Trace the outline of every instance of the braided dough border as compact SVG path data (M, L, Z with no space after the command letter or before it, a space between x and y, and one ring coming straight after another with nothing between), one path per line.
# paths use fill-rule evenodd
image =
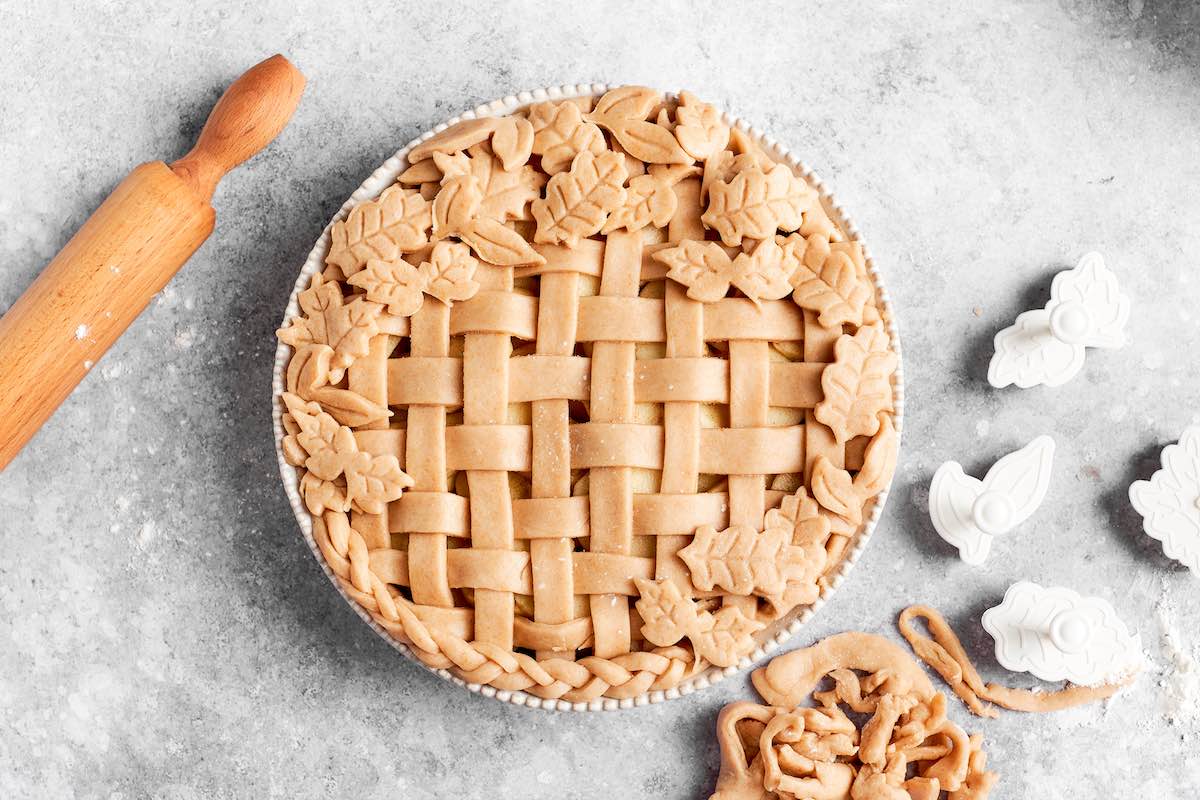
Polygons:
M272 416L278 462L285 490L306 542L332 583L366 623L396 649L442 677L473 692L507 702L540 709L581 711L612 710L657 703L697 691L743 670L775 650L801 628L840 585L869 541L889 494L890 486L873 499L863 524L814 603L795 610L769 627L758 648L730 668L711 667L698 675L685 676L691 655L681 648L660 648L658 653L633 653L613 659L586 658L560 670L513 653L485 653L464 642L434 642L425 626L410 613L397 612L405 622L397 624L380 615L377 594L357 588L351 572L349 539L340 553L326 532L323 545L299 494L297 472L283 458L282 396L291 347L278 343L272 381ZM427 131L388 159L352 194L326 226L303 265L284 313L284 324L299 313L297 296L322 266L329 247L331 227L359 203L377 196L407 167L407 153L418 144L462 120L507 114L529 103L603 93L615 87L598 83L560 86L523 92L478 106ZM904 405L902 348L889 295L858 229L818 176L770 136L727 112L722 112L722 122L745 132L772 157L798 171L830 206L833 220L846 232L848 239L862 244L866 268L877 291L880 312L899 362L893 377L894 421L898 434L902 434ZM369 579L359 574L359 582L369 586ZM498 680L505 688L489 684Z

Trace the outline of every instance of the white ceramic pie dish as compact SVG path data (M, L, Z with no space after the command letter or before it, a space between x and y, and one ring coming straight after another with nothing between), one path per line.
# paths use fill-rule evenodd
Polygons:
M779 649L782 644L799 631L840 585L860 556L877 525L890 490L890 485L872 501L863 526L815 603L794 610L756 636L761 645L730 668L712 667L671 689L655 691L630 699L599 698L586 704L544 699L519 691L508 691L466 682L444 669L430 669L411 654L408 646L392 637L344 592L313 538L312 520L299 493L297 470L286 462L282 448L284 435L281 396L285 389L286 369L293 350L281 342L277 348L273 372L271 404L276 451L284 488L306 542L334 587L364 621L380 636L415 663L468 690L514 704L541 709L585 711L618 709L656 703L698 691L742 670ZM310 252L300 272L286 307L283 324L299 314L298 295L308 284L312 275L322 269L330 244L330 228L359 203L376 197L408 167L408 150L451 125L466 119L507 114L530 103L596 94L615 88L604 84L580 84L524 92L488 103L446 121L406 145L371 174L331 219ZM894 425L902 435L904 406L903 365L899 335L889 297L869 252L853 222L814 173L775 140L729 113L723 113L724 122L745 132L771 156L789 165L818 191L834 222L853 240L862 244L867 269L876 287L880 312L899 360L893 379L895 403Z

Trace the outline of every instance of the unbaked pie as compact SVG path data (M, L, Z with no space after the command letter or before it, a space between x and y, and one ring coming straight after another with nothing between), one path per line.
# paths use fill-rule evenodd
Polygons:
M892 387L897 357L864 254L808 181L687 92L672 100L649 88L624 87L596 96L533 103L509 116L467 119L414 146L397 181L332 225L324 268L298 296L300 310L277 335L294 350L287 366L282 451L296 470L319 550L347 593L421 660L471 682L572 702L628 697L673 687L710 665L731 666L753 650L764 627L818 598L891 477L898 447Z

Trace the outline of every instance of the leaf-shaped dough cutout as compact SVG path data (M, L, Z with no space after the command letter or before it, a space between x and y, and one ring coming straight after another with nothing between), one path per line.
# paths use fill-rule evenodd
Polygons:
M436 298L447 305L451 305L453 301L466 300L474 296L481 286L473 278L479 262L470 254L470 248L464 244L441 241L434 246L429 260L422 263L420 267L424 292Z
M676 643L695 627L697 610L692 600L683 596L675 583L665 579L656 581L637 577L635 581L640 596L635 606L643 621L642 634L647 641L659 646L668 646Z
M469 174L476 178L482 197L476 214L502 222L521 219L531 219L528 209L529 204L539 197L546 182L546 177L532 167L524 166L512 171L505 169L501 161L485 143L470 148L469 155L461 153L453 155L435 154L432 161L441 167L442 181Z
M605 93L597 102L591 113L595 115L610 116L616 119L646 120L652 111L662 100L662 94L653 89L642 86L631 85L616 88Z
M854 478L854 486L863 502L881 493L890 483L894 474L899 450L899 437L896 431L890 414L880 413L879 418L879 429L865 449L862 466Z
M288 391L308 401L315 401L340 424L351 427L357 427L388 418L392 414L387 408L371 401L356 392L337 388L329 385L329 367L334 355L333 348L320 344L308 344L300 347L289 362L287 377Z
M728 149L717 153L707 159L704 163L701 190L701 201L706 202L712 185L719 182L729 183L739 173L745 170L758 168L758 161L754 156L747 154L736 154Z
M407 317L415 314L423 304L423 290L426 280L418 268L401 259L390 261L372 259L368 261L365 269L348 278L348 283L364 290L368 299L387 306L388 314Z
M624 227L630 232L636 232L651 224L659 228L666 227L675 213L677 206L677 198L671 184L651 174L646 174L635 177L629 181L624 204L610 215L601 232L606 234Z
M798 306L818 313L818 323L823 327L835 328L845 324L859 326L863 325L863 311L873 292L871 285L860 278L856 266L845 252L836 252L829 255L816 270L800 260L791 278L794 289L792 296Z
M719 243L684 240L679 245L654 252L652 258L669 267L666 277L688 287L687 296L700 302L715 302L725 297L735 273L733 262Z
M699 611L694 601L682 595L678 587L668 579L652 580L636 577L635 582L641 596L635 605L643 621L641 632L646 640L658 646L670 646L685 636L691 640L697 656L719 666L731 666L742 656L752 651L755 645L752 634L764 627L761 623L746 618L738 608L725 607L715 615Z
M347 427L340 425L315 402L306 402L296 395L285 393L283 399L289 413L300 429L289 446L294 452L297 446L309 455L303 465L309 471L300 482L308 509L315 515L322 514L326 508L338 511L358 510L367 513L384 513L387 503L399 498L404 490L413 485L412 479L400 469L397 458L392 455L376 456L360 451L352 431ZM345 490L334 483L341 477L345 478Z
M356 392L329 386L308 390L307 397L316 402L340 424L349 427L362 427L388 418L393 414L389 409L371 401Z
M336 281L326 281L318 274L313 276L309 288L300 293L298 300L307 317L293 319L290 325L277 331L276 335L283 342L297 348L305 344L327 344L335 351L330 367L330 382L339 383L345 370L354 360L367 354L370 340L379 331L377 322L382 306L358 296L346 305L340 287Z
M532 152L541 157L541 169L549 175L553 175L569 167L578 153L586 150L598 155L607 149L602 131L594 124L584 121L581 109L576 103L566 101L558 103L543 102L530 107L529 120L534 131Z
M1051 332L1048 312L1043 309L1036 309L1020 314L1013 325L1000 331L994 339L995 353L989 365L988 382L999 389L1013 384L1021 388L1028 388L1036 385L1059 386L1071 379L1083 366L1085 351L1082 344L1069 344L1058 339Z
M1104 263L1103 256L1093 252L1085 255L1073 269L1058 273L1051 284L1051 300L1045 308L1051 312L1060 305L1068 303L1077 304L1077 308L1085 308L1089 327L1078 343L1086 347L1107 348L1119 348L1125 344L1125 326L1129 316L1129 298L1121 292L1116 276Z
M790 528L768 528L760 533L749 526L735 525L718 532L713 526L702 526L696 530L693 541L677 553L690 570L693 584L702 591L709 591L718 586L731 594L745 596L753 594L772 596L783 592L795 561L790 543Z
M432 182L436 183L442 181L443 171L436 162L436 157L443 154L435 153L433 159L427 159L411 165L398 177L397 182L409 186L418 186L422 184Z
M476 216L482 201L482 189L474 175L463 173L446 178L433 202L433 236L435 240L458 234L470 227Z
M862 504L858 493L855 489L852 478L847 471L837 468L824 456L820 456L814 461L811 479L811 487L814 497L821 506L837 515L846 519L856 526L862 522Z
M661 94L645 87L629 86L613 90L605 94L585 119L608 130L626 152L645 163L691 164L694 160L681 146L670 130L646 119L652 109L662 101Z
M896 368L897 358L889 348L889 338L881 323L862 327L855 335L842 334L835 344L835 360L823 370L821 382L824 396L814 409L815 418L832 430L839 444L861 435L873 436L879 428L879 412L892 410L893 398L891 376Z
M702 625L702 629L691 636L694 647L698 655L718 667L730 667L735 665L740 657L747 655L753 651L756 645L752 635L764 627L763 623L747 618L737 607L724 607L711 617L711 623Z
M381 514L387 512L387 504L399 498L405 490L414 484L414 480L400 468L398 459L393 455L372 456L363 452L360 458L354 460L345 474L346 480L346 495L353 508L367 514Z
M779 299L789 294L793 290L790 282L792 263L785 259L783 249L771 238L759 243L752 254L741 253L734 259L732 284L754 302Z
M798 177L784 164L777 164L766 173L758 168L746 169L736 174L730 182L714 182L709 188L707 208L701 219L706 226L716 230L725 244L732 246L740 246L744 238L772 240L778 230L793 231L799 228L803 220L803 213L816 199L817 195L802 178Z
M764 529L779 528L790 531L790 541L794 546L805 547L818 544L822 552L831 530L829 520L820 514L818 503L813 498L809 497L806 489L802 487L793 494L785 497L778 508L767 511L764 518Z
M730 128L722 122L720 113L712 106L702 102L689 92L684 91L680 93L680 103L675 112L676 124L673 133L685 151L694 158L702 161L723 150L729 140Z
M545 198L533 202L531 209L537 223L534 241L542 243L563 243L570 247L577 246L579 241L601 231L610 213L624 204L626 195L623 185L627 175L623 157L610 151L595 156L589 151L583 151L576 156L569 171L554 175L547 185Z
M682 148L669 130L655 123L637 120L625 120L617 121L606 118L591 118L603 127L608 129L626 151L635 157L647 163L682 164L691 164L694 160Z
M394 260L404 253L419 250L428 244L427 234L433 221L429 202L418 193L396 184L385 189L378 199L364 202L352 209L346 219L337 221L331 229L331 246L325 263L339 267L344 275L350 276L362 269L368 259Z
M534 133L531 123L525 117L507 116L499 120L492 134L491 143L494 154L501 160L504 170L514 172L527 163L532 153Z
M487 117L460 121L412 148L407 155L411 165L431 157L436 152L453 153L465 150L471 146L489 139L499 122L498 118Z
M478 178L473 174L459 174L447 178L433 203L434 221L434 237L438 239L454 234L471 247L482 260L495 265L516 266L545 263L545 261L520 234L498 221L480 214L483 197Z
M502 266L520 266L545 264L545 259L534 250L526 239L516 231L494 220L479 216L468 229L459 233L460 238L469 245L484 262Z

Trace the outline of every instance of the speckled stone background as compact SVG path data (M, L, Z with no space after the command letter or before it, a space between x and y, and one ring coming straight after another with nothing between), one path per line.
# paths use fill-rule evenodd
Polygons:
M1158 451L1198 417L1200 327L1200 10L1188 0L771 4L664 4L634 12L613 4L506 4L485 12L447 3L343 4L265 0L254 4L53 2L0 5L0 310L13 301L114 185L139 161L182 155L223 87L247 66L276 50L290 55L311 80L299 114L274 146L225 180L215 197L219 228L0 480L0 798L398 797L403 798L707 798L718 767L712 724L721 705L751 692L744 678L663 706L592 715L534 712L470 695L407 662L365 627L332 589L302 541L277 478L267 403L275 330L297 269L328 217L375 166L419 132L464 109L517 90L575 81L643 82L692 90L777 134L829 181L867 236L900 311L910 398L901 468L878 535L842 590L793 644L852 627L895 635L894 615L909 602L928 601L947 611L988 678L1030 684L998 668L977 618L1018 578L1065 585L1110 599L1141 636L1152 665L1133 690L1107 704L1046 716L1007 714L991 722L952 711L968 730L982 732L1002 782L994 798L1200 797L1200 582L1141 534L1125 491L1156 468ZM984 381L992 336L1021 310L1046 300L1050 277L1090 248L1104 252L1134 298L1130 347L1091 354L1081 376L1061 390L993 391ZM1024 528L998 543L985 569L968 568L933 533L924 509L932 469L953 457L975 472L1042 431L1060 444L1049 501Z

